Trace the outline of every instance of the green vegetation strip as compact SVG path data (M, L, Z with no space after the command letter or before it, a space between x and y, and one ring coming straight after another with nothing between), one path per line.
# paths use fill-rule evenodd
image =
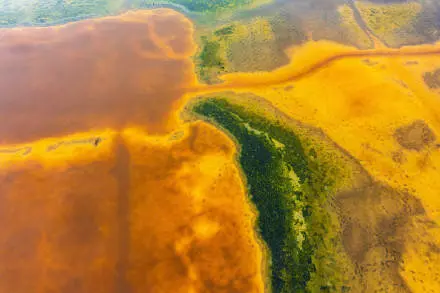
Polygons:
M123 5L123 1L117 0L96 0L92 1L88 0L45 0L41 1L37 0L0 0L0 26L6 27L23 26L30 26L53 25L89 18L105 16L119 12Z
M338 171L325 162L320 162L315 149L304 146L301 140L293 131L282 125L255 114L243 107L229 102L225 99L212 99L201 100L194 106L193 111L225 130L234 138L241 147L239 161L247 180L249 195L259 212L257 224L259 232L270 252L271 258L270 266L272 291L285 293L300 292L348 292L350 288L346 284L342 272L342 256L338 256L337 248L339 242L334 222L326 204L328 195L332 193L336 185Z
M108 16L124 12L131 9L145 9L163 7L173 8L186 13L216 13L222 11L227 11L253 4L255 0L218 0L214 1L208 0L92 0L0 0L0 27L31 26L55 25L84 19Z

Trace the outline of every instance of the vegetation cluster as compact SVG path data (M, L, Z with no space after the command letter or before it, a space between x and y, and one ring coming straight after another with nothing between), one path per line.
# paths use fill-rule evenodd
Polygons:
M247 181L249 196L259 212L258 223L258 230L271 255L271 284L273 292L349 292L348 279L350 269L340 246L337 221L329 205L329 199L336 189L343 176L342 168L324 156L322 151L313 147L284 125L267 119L251 112L242 106L233 104L224 99L213 99L200 101L194 108L195 113L207 119L229 133L236 141L240 147L239 161Z

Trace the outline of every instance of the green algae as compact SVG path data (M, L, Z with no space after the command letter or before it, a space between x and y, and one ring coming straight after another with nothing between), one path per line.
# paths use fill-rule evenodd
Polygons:
M271 257L269 266L272 291L277 293L306 292L349 292L350 288L348 277L352 269L348 263L341 248L337 220L328 203L330 197L335 191L343 175L340 168L326 153L321 157L322 149L314 147L312 143L305 141L293 131L284 125L270 120L263 116L254 113L239 105L233 104L225 99L210 98L199 102L193 108L194 112L229 133L241 148L238 159L246 179L250 198L258 210L257 231L267 246Z

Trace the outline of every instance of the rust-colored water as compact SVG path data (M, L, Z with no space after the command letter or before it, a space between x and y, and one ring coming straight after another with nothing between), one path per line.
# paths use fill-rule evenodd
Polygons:
M58 27L34 28L3 30L0 48L0 144L28 142L44 137L60 136L72 133L107 127L119 129L125 126L140 125L150 132L161 133L170 129L169 115L175 101L181 97L187 87L195 81L191 59L195 47L192 40L192 24L181 15L170 10L130 12L121 16L85 21Z
M179 139L166 136L152 139L138 129L127 129L121 133L97 133L103 140L98 147L88 144L68 145L72 138L59 138L67 144L43 153L32 152L27 159L0 167L0 218L4 224L0 234L0 293L57 292L69 293L148 292L263 292L261 264L262 255L253 231L254 217L247 200L239 172L235 164L235 148L233 142L218 130L204 123L196 123L182 129L183 136ZM47 148L53 144L43 141L38 143Z
M234 144L218 130L202 122L184 126L177 124L173 112L187 89L194 87L195 79L191 57L196 49L192 37L192 24L180 14L167 10L130 12L121 16L92 20L51 28L5 30L0 48L0 219L4 225L0 232L0 293L81 293L258 292L263 292L262 254L254 233L254 215L247 200L239 171L236 166ZM179 129L174 135L164 134Z

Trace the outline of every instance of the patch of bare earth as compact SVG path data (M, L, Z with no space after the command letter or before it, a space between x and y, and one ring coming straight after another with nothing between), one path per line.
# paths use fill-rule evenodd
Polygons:
M417 120L412 123L408 125L401 127L395 130L394 136L398 143L404 148L409 150L420 151L429 146L436 141L436 137L434 133L428 125L422 120Z
M428 87L432 89L436 89L440 88L440 69L438 69L432 72L426 72L423 76L424 81Z
M411 292L400 274L400 268L402 264L407 234L411 230L413 219L424 217L425 211L420 201L409 193L399 191L375 181L365 172L361 171L356 183L352 190L341 192L336 198L336 204L341 222L342 234L342 241L346 251L352 260L361 279L363 292Z

